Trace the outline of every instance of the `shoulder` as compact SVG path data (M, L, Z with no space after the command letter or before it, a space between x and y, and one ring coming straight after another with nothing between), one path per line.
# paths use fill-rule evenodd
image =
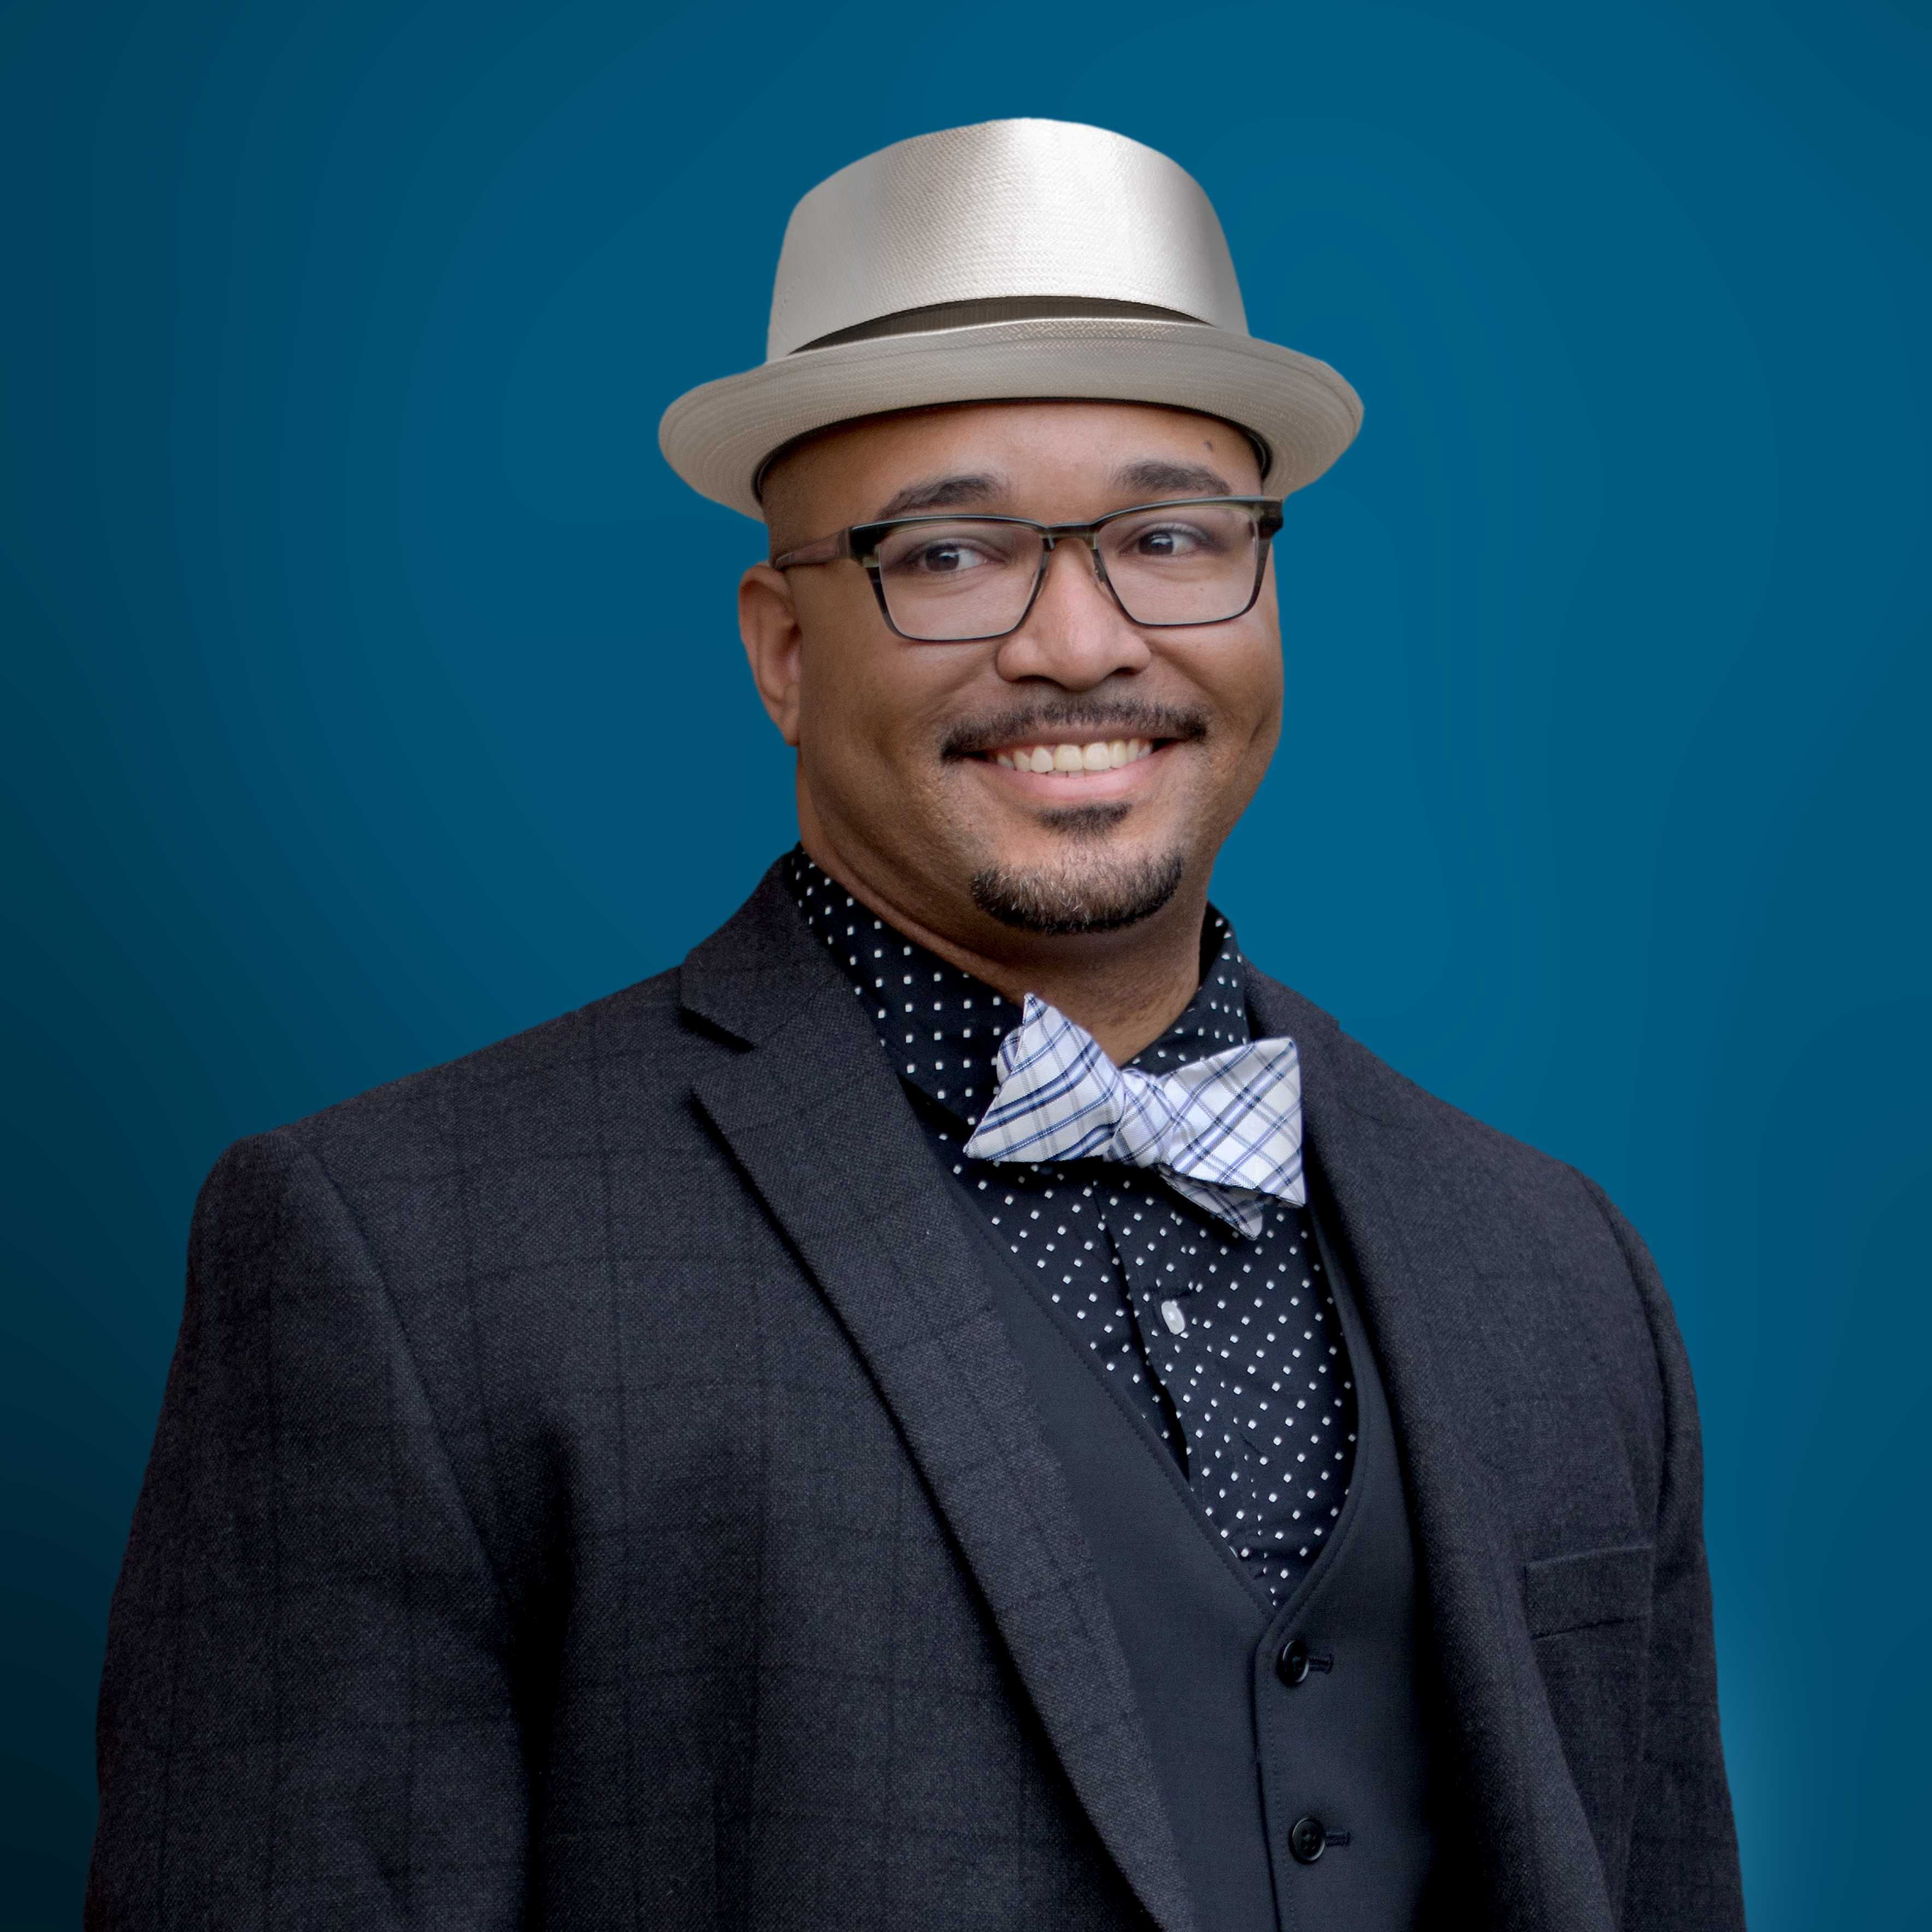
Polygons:
M664 1248L696 1251L698 1225L722 1239L751 1210L693 1096L704 1068L735 1051L684 1012L674 970L456 1060L371 1090L228 1148L202 1187L190 1242L190 1273L215 1310L268 1293L326 1322L392 1306L431 1379L460 1358L457 1339L468 1331L523 1337L514 1349L547 1360L530 1337L572 1310L587 1321L625 1271L613 1257Z
M1250 1004L1272 1030L1292 1034L1300 1049L1311 1164L1340 1204L1359 1261L1425 1307L1434 1342L1471 1388L1502 1372L1493 1400L1499 1414L1519 1401L1508 1365L1534 1360L1544 1378L1616 1418L1601 1439L1654 1444L1667 1386L1684 1377L1682 1348L1660 1280L1642 1242L1597 1185L1573 1166L1468 1114L1396 1071L1300 995L1256 974Z
M686 1110L692 1078L704 1060L724 1051L682 1013L677 970L674 968L454 1060L389 1082L230 1148L211 1178L210 1192L285 1180L293 1172L317 1169L345 1193L375 1181L404 1182L430 1190L454 1174L491 1168L506 1178L512 1169L584 1155L610 1142L614 1119L632 1140L648 1142L656 1125Z
M284 1127L282 1132L307 1145L334 1146L366 1140L435 1138L460 1127L473 1131L500 1120L568 1103L574 1094L626 1067L654 1066L676 1051L686 1033L680 1017L677 972L674 968L454 1060L368 1090Z
M1299 994L1250 967L1250 1000L1256 1018L1270 1032L1292 1034L1301 1051L1306 1104L1350 1153L1458 1176L1457 1192L1466 1209L1486 1204L1518 1212L1533 1200L1566 1217L1576 1217L1598 1235L1609 1232L1601 1191L1570 1165L1469 1114L1406 1077L1342 1029L1333 1016Z
M1660 1366L1667 1379L1682 1354L1666 1293L1645 1244L1596 1184L1574 1166L1468 1114L1397 1072L1301 996L1257 973L1250 986L1255 1018L1297 1038L1304 1067L1304 1100L1312 1165L1330 1191L1348 1207L1352 1234L1388 1278L1423 1284L1446 1336L1460 1332L1479 1338L1497 1327L1553 1354L1581 1348L1598 1363L1637 1370L1648 1412Z
M538 1251L586 1256L609 1237L615 1202L650 1220L676 1207L716 1214L742 1192L701 1115L696 1096L706 1072L741 1054L748 1041L706 1010L705 991L744 979L765 988L766 1004L780 1010L809 1003L813 974L836 974L816 947L802 943L802 922L773 916L790 906L776 867L734 918L674 968L449 1063L394 1081L228 1149L203 1191L202 1219L246 1220L255 1231L285 1222L290 1203L320 1203L387 1268L433 1274L460 1256L464 1266L520 1264Z

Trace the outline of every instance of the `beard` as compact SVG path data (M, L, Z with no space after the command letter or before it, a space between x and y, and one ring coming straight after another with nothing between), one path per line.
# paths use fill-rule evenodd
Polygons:
M1184 852L1127 855L1106 850L1107 836L1131 811L1125 803L1106 802L1048 809L1041 815L1046 826L1064 836L1070 848L1064 859L1021 869L994 864L976 871L969 880L972 898L980 910L1012 928L1046 935L1075 935L1118 930L1151 917L1170 902L1186 873ZM1018 706L1004 716L956 728L941 748L943 757L955 760L1028 738L1129 737L1189 741L1205 736L1206 719L1196 712L1138 703L1075 698Z
M1186 873L1184 854L1126 855L1107 852L1097 842L1125 813L1126 808L1096 805L1054 814L1051 823L1088 849L1071 850L1061 861L1021 869L994 866L981 868L970 880L971 896L980 910L1010 928L1036 934L1061 936L1106 932L1130 926L1156 914L1171 901Z

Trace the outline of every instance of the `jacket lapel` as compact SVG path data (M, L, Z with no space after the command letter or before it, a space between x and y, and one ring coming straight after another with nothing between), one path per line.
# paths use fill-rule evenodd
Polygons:
M811 938L775 867L740 914L687 958L681 979L686 1012L744 1049L696 1082L697 1100L844 1326L882 1394L974 1574L1045 1729L1091 1822L1140 1900L1165 1932L1193 1932L1192 1910L1120 1647L1063 1474L1046 1442L1016 1358L946 1186L849 982Z
M1415 1523L1439 1676L1450 1709L1453 1797L1474 1841L1490 1896L1490 1924L1514 1932L1610 1932L1612 1922L1593 1841L1552 1720L1530 1642L1516 1564L1499 1545L1466 1436L1476 1422L1458 1400L1452 1372L1456 1342L1444 1330L1471 1302L1472 1268L1459 1231L1472 1208L1468 1175L1449 1171L1439 1137L1431 1136L1415 1090L1343 1034L1330 1016L1280 984L1252 974L1250 998L1258 1034L1296 1038L1304 1070L1304 1126L1312 1167L1333 1198L1396 1423Z

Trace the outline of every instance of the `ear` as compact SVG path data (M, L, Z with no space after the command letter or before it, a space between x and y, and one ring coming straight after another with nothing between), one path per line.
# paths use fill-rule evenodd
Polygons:
M741 580L738 596L740 631L754 680L768 712L788 746L798 746L802 629L790 582L785 575L765 562L748 568Z

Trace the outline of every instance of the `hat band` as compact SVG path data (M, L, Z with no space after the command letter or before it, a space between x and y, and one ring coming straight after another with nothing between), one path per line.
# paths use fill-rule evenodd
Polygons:
M1028 296L987 298L925 305L886 315L822 336L788 352L794 355L863 340L998 322L1060 318L1133 317L1204 326L1198 317L1164 308L1130 302L1073 296Z

